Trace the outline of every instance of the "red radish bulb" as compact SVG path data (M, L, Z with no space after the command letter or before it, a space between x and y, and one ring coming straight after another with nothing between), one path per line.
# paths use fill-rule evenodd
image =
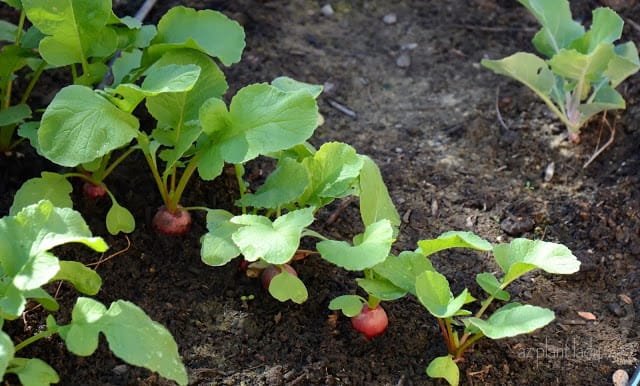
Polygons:
M388 319L386 313L383 308L379 305L372 309L366 304L364 304L361 313L351 318L352 327L357 331L365 335L368 340L383 333L386 329L388 325Z
M169 211L165 206L161 206L156 213L152 220L152 227L162 234L171 235L180 235L185 233L191 228L192 220L190 213L179 205L175 212Z
M102 197L106 195L106 191L103 186L89 182L88 181L83 183L82 189L84 196L90 199L96 199Z
M262 271L261 278L262 284L265 289L268 290L272 279L277 275L281 273L281 268L274 265L270 265ZM283 265L284 269L294 276L298 276L296 271L288 264Z

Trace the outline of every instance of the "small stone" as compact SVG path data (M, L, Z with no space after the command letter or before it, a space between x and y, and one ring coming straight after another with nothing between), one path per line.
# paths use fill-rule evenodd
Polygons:
M535 225L534 221L530 218L525 218L510 215L500 222L500 228L510 236L519 236L534 229Z
M128 366L124 364L122 364L114 367L112 370L113 373L120 376L125 374L128 370Z
M321 9L321 13L325 16L329 17L333 15L335 13L331 5L332 4L325 4Z
M411 59L408 53L405 52L400 55L396 60L396 65L401 68L407 68L409 67L411 63Z
M614 314L615 316L622 317L626 314L625 313L621 306L617 303L609 303L607 306L608 310Z
M613 373L612 377L613 385L616 386L627 386L629 381L629 376L628 374L625 370L619 369Z
M397 15L394 13L390 13L385 15L384 15L382 19L384 23L388 25L395 24L397 21Z

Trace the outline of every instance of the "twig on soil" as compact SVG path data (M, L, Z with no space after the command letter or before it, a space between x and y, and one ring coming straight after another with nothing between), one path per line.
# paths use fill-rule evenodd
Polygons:
M97 270L100 264L109 260L116 256L121 254L129 250L131 246L131 242L127 235L124 236L127 241L127 247L112 254L93 263L87 264L88 267L95 267L94 270Z
M339 204L339 205L331 214L327 219L325 223L326 225L330 225L336 221L338 217L346 208L353 200L353 198L349 197L345 199Z
M606 118L606 111L605 111L601 122L600 131L597 144L596 149L591 157L587 161L583 166L583 168L587 168L603 151L613 143L615 136L615 119L613 126L609 124L608 120ZM609 128L610 132L610 137L608 141L602 146L598 148L598 144L599 146L602 133L602 129L605 125Z
M340 112L354 119L357 119L357 113L349 108L336 101L332 99L328 98L326 99L329 105Z
M33 307L27 310L24 311L22 315L22 319L26 326L27 323L26 318L27 314L38 309L42 307L42 304L38 304ZM63 282L64 281L60 280L57 287L53 297L55 298L53 299L58 299L58 295L60 291Z
M640 24L639 24L632 20L628 18L624 18L625 22L630 25L638 32L640 32Z
M154 6L157 0L146 0L136 13L134 17L135 18L140 21L143 21Z
M499 106L499 94L500 88L498 85L496 93L496 100L495 104L497 116L499 122L505 130L510 130L509 126L505 123L502 117Z
M157 0L146 0L138 10L134 16L134 18L142 22L146 17L150 11L154 6ZM113 76L112 69L116 59L120 57L121 53L119 50L111 59L108 64L109 71L105 75L102 81L97 87L101 89L105 87L107 83L112 81Z
M520 32L518 31L527 32L535 32L539 30L537 28L529 27L494 27L474 25L464 24L454 24L453 27L459 27L471 30L474 30L490 32Z

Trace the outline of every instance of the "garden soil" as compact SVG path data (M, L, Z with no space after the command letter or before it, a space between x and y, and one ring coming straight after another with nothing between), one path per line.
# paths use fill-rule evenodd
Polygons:
M472 231L495 244L523 236L566 244L582 262L580 273L568 276L531 273L511 285L512 299L553 309L557 319L534 334L496 341L482 340L461 364L461 385L611 385L612 373L619 368L632 374L638 362L640 318L640 75L636 75L619 87L629 106L625 111L608 112L605 122L600 116L583 129L580 144L567 141L564 127L529 89L479 66L481 58L500 58L519 51L534 51L530 41L539 26L516 1L499 0L305 1L160 1L146 20L154 23L169 8L180 3L200 9L218 9L245 25L247 45L242 62L224 70L231 86L227 98L248 83L268 82L281 74L326 87L318 102L325 121L310 140L316 146L329 141L345 141L376 160L403 221L394 251L416 249L416 242L452 230ZM432 358L447 353L435 319L412 297L384 304L390 321L386 333L369 341L351 329L348 319L327 309L329 301L339 295L358 292L355 273L347 272L312 256L293 264L310 291L306 304L280 303L266 294L259 282L238 271L238 259L222 267L209 267L200 261L200 237L206 232L204 216L196 212L193 229L185 236L165 237L151 230L150 219L161 201L142 157L134 155L106 181L121 203L132 210L138 224L129 236L109 236L103 223L109 200L88 201L75 192L74 201L95 234L105 237L111 249L101 256L79 245L55 250L60 257L90 263L110 257L95 268L105 282L96 298L105 303L120 299L131 300L174 334L192 385L445 385L426 376L425 369ZM171 385L152 372L125 364L110 353L103 339L96 355L82 358L68 353L58 337L38 342L20 353L44 359L59 372L63 385ZM59 170L24 145L18 152L0 157L0 215L7 215L13 195L22 182L44 170ZM485 254L457 251L435 255L432 263L449 278L454 294L466 287L480 296L475 274L498 269ZM192 182L182 204L231 209L237 193L233 168L212 183ZM346 200L318 213L316 230L338 240L348 240L361 230L356 200ZM21 340L43 329L45 314L32 306L22 319L8 323L4 328ZM610 1L625 19L624 40L640 40L640 3ZM63 309L55 316L64 324L78 295L70 286L51 285ZM247 166L251 184L259 184L274 166L267 160L256 160ZM575 18L588 24L598 1L571 1ZM613 143L585 168L585 161L610 138L610 126L616 131ZM140 2L116 2L118 15L134 14ZM60 80L51 77L50 95L34 95L44 102L53 95ZM304 239L302 247L314 249L313 243Z

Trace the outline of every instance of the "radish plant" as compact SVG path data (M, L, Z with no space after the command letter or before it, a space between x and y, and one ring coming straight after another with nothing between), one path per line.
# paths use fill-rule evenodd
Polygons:
M507 286L525 274L537 269L556 274L570 274L578 271L580 263L570 250L563 245L536 240L515 239L509 243L494 245L470 232L447 232L434 239L418 241L418 250L411 252L403 252L398 256L392 256L372 269L378 276L375 288L386 288L385 293L395 293L396 298L406 292L416 296L420 302L438 321L447 349L447 355L432 359L426 371L430 377L443 378L453 385L459 384L459 372L458 365L466 351L482 338L499 339L532 332L547 325L555 318L553 311L542 307L511 302ZM476 275L476 281L486 294L474 313L466 308L478 300L466 289L457 295L452 294L448 280L434 268L429 258L435 253L452 248L464 248L492 254L502 273L501 277L491 272L484 272ZM505 303L494 311L489 311L496 300Z
M120 205L102 181L133 151L142 150L163 202L153 220L153 226L162 233L179 234L187 231L191 223L190 208L181 207L182 195L196 171L203 180L211 180L219 175L225 162L233 163L240 172L244 163L264 153L281 151L303 142L310 137L318 123L317 105L313 94L293 80L284 77L271 84L254 84L240 89L228 106L222 99L228 87L225 78L216 61L228 66L239 61L245 44L242 27L219 12L210 10L198 11L181 6L170 9L160 20L157 26L143 26L130 18L117 19L112 13L109 0L101 0L99 7L75 0L72 7L56 2L30 0L23 4L28 18L45 36L39 44L44 58L59 66L70 66L76 83L60 90L46 109L39 124L24 125L21 131L44 156L62 166L82 168L81 172L65 173L64 177L78 177L106 191L112 201L112 208L107 217L107 228L112 233L131 232L136 225L129 211ZM141 130L136 110L143 102L147 112L155 119L156 125L152 130ZM103 88L92 87L98 78L102 79L107 69L104 63L114 57L113 81ZM86 190L92 193L100 190L88 185ZM71 32L74 39L62 39ZM75 77L79 66L83 75ZM92 30L87 36L78 32ZM93 37L96 43L87 41Z
M286 267L299 249L301 238L306 236L320 239L316 247L322 258L346 269L359 271L372 267L387 258L400 221L377 167L370 158L360 155L350 146L344 143L332 142L322 145L318 150L307 144L300 144L289 149L269 154L278 160L277 166L264 183L253 192L244 191L236 202L244 214L235 216L224 210L209 210L207 217L208 233L203 236L201 254L203 263L214 266L223 265L241 255L250 263L249 267L268 269L270 278L268 289L270 294L280 301L291 300L299 304L307 300L308 294L307 288L299 277ZM318 210L336 200L351 195L360 196L360 212L365 228L364 233L355 236L352 244L342 241L330 240L311 228ZM267 266L276 265L276 272Z
M17 344L2 328L9 321L19 318L25 310L28 301L35 301L49 312L57 311L59 306L55 298L42 288L45 284L62 280L71 284L81 293L94 296L103 284L97 273L78 262L61 260L50 251L55 247L69 243L81 243L98 252L106 251L107 246L103 239L91 236L89 229L79 213L67 207L58 208L51 201L41 200L33 203L36 194L28 189L19 191L8 216L0 218L0 317L0 379L9 374L15 374L22 384L48 384L60 382L60 378L56 371L41 359L20 357L19 353L24 347L56 334L62 338L68 350L77 355L90 356L97 348L100 333L104 335L113 353L126 362L147 368L182 385L187 385L187 373L180 359L176 343L166 328L150 319L141 309L132 303L121 300L114 301L108 309L98 301L85 297L79 297L72 311L70 323L64 325L58 324L52 313L47 316L45 329Z
M624 22L616 12L608 8L599 8L593 11L592 23L589 30L585 30L584 26L572 19L568 0L517 0L533 14L542 26L541 30L533 37L533 45L546 59L541 58L531 53L520 52L500 60L482 60L481 64L499 74L510 77L524 84L537 94L564 124L568 130L569 138L575 142L579 141L579 131L591 117L605 110L625 109L625 100L615 88L640 68L640 62L635 44L631 42L614 44L621 36Z

